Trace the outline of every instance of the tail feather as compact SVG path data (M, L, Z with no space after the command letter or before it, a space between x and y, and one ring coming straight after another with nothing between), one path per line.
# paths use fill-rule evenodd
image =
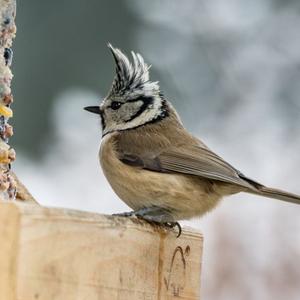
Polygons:
M290 193L279 189L264 187L266 186L262 186L258 187L257 191L248 191L251 193L266 197L272 198L283 201L298 204L300 204L300 196L295 194Z

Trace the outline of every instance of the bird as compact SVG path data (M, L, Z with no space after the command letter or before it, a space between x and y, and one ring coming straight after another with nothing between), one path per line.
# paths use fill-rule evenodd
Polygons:
M114 191L133 211L117 214L126 217L134 216L153 223L171 227L178 226L180 236L181 230L179 221L201 216L215 207L223 197L242 192L276 199L293 203L300 204L300 196L278 189L268 187L245 175L214 152L205 144L186 130L177 112L161 91L158 81L150 81L149 71L150 67L139 53L131 52L131 60L121 50L108 44L115 63L116 71L111 88L108 94L99 105L84 107L86 111L100 115L101 120L102 138L99 153L99 159L103 172Z

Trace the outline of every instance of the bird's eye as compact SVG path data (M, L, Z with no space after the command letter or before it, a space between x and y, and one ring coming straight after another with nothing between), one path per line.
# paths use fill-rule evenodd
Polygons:
M123 104L122 103L117 101L114 101L112 102L110 107L112 108L110 109L117 110L119 108L121 108L119 107Z

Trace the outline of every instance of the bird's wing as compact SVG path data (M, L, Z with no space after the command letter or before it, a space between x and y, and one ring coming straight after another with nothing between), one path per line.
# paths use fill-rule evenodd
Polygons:
M182 147L171 147L162 151L162 152L153 157L149 155L141 156L129 154L124 154L120 157L121 161L130 165L154 171L172 173L172 172L193 175L209 179L230 183L254 190L261 185L245 176L220 157L207 148L200 145L191 145L189 146L185 145Z

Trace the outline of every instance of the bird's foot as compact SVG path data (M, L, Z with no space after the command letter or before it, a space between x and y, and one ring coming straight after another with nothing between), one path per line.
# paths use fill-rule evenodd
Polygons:
M178 229L178 233L177 237L179 237L180 236L182 231L181 227L179 223L174 221L174 217L172 215L170 211L164 208L153 206L154 207L149 207L140 209L135 211L127 212L123 213L115 214L112 216L130 217L135 216L139 218L143 219L149 223L165 227L166 228L172 228L177 227Z

